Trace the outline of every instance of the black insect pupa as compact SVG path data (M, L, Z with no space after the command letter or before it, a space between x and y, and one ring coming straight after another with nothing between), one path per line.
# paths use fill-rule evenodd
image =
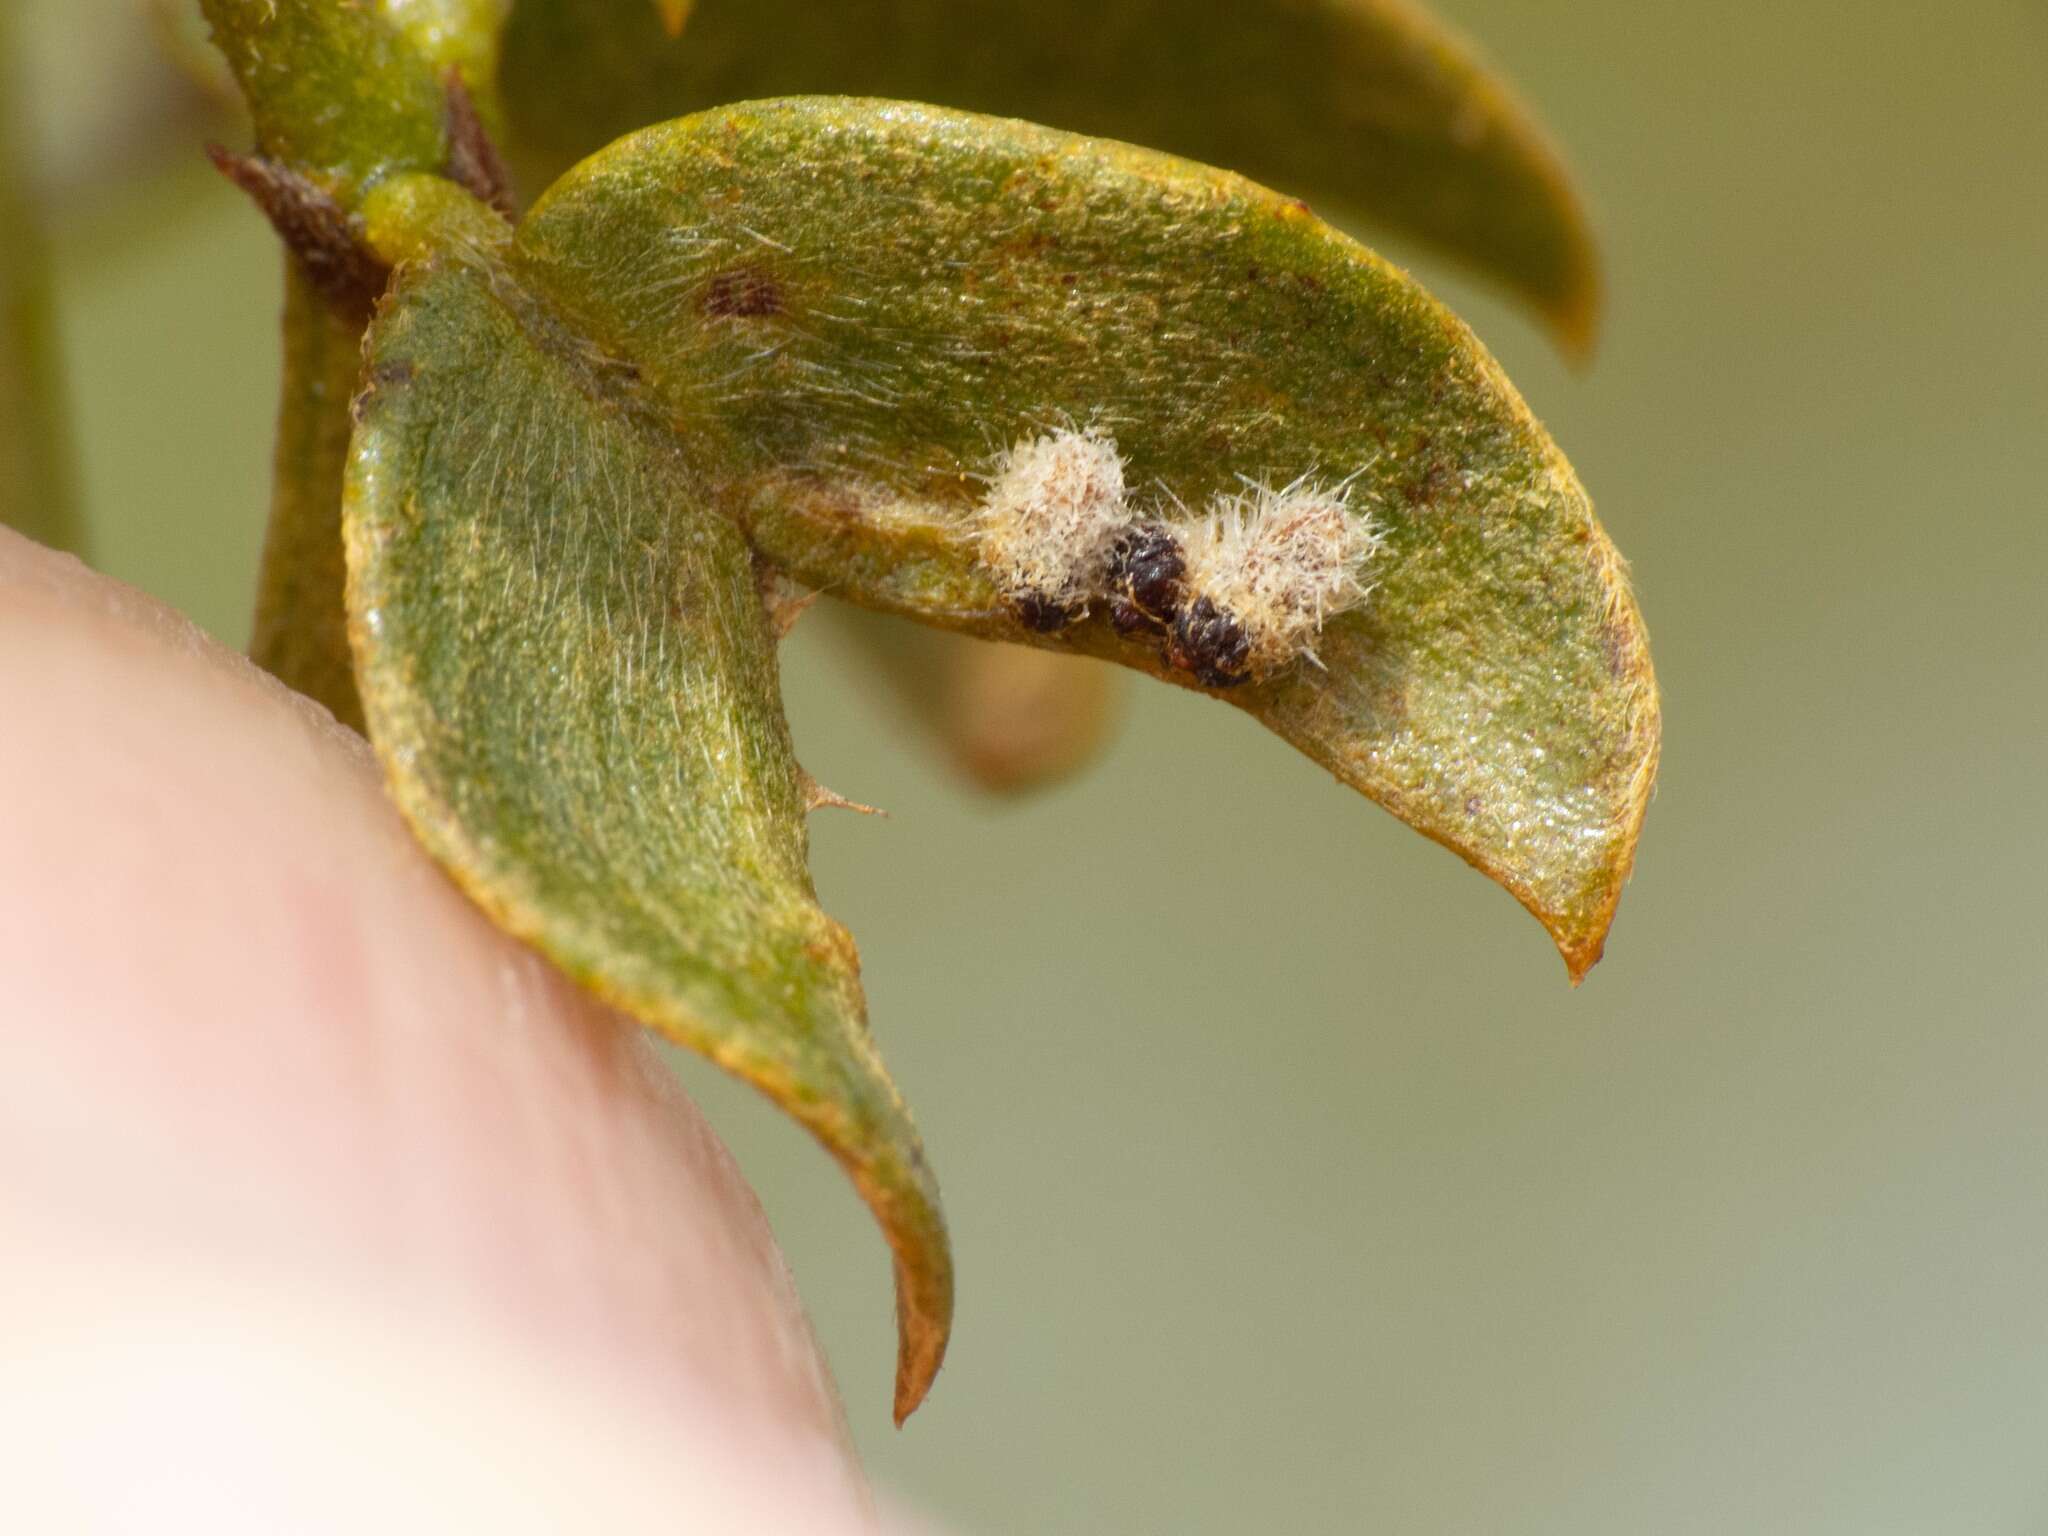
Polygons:
M1180 605L1187 566L1176 530L1161 522L1144 522L1128 525L1115 536L1110 551L1107 572L1111 623L1122 634L1167 632Z

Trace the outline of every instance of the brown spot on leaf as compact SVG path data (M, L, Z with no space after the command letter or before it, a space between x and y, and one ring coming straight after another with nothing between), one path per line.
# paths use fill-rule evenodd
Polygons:
M643 374L639 365L629 360L605 355L596 355L589 359L594 372L603 378L611 390L620 393L631 393L639 389L643 381Z
M1060 246L1059 236L1048 230L1039 229L1027 231L996 246L993 253L1012 259L1044 259Z
M757 266L749 265L714 274L707 285L702 302L703 313L711 316L757 318L780 314L784 306L782 287L773 275Z
M1454 487L1455 482L1449 467L1439 460L1429 464L1414 478L1403 486L1402 495L1410 506L1419 507L1433 504L1447 491Z

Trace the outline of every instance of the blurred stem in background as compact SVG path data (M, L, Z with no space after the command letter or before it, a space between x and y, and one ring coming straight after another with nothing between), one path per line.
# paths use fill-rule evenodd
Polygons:
M77 509L51 299L47 254L26 162L27 125L13 47L16 16L12 6L0 10L0 521L46 544L75 552L81 551L83 527Z
M821 618L851 650L872 665L909 718L943 750L954 769L987 792L1012 793L1044 787L1082 766L1105 744L1121 712L1123 680L1107 665L1087 658L967 638L837 602L819 605Z
M340 509L344 465L351 433L350 402L360 364L362 317L341 313L316 291L294 257L286 255L282 380L275 452L272 503L260 568L250 650L252 659L295 689L326 705L340 721L360 731L364 723L349 658L344 605L345 572Z

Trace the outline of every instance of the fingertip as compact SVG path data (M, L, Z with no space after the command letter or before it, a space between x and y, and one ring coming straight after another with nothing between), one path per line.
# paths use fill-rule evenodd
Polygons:
M723 1146L629 1022L587 1000L542 961L491 928L417 849L394 815L364 741L152 599L0 529L0 973L8 985L0 1048L0 1225L119 1247L139 1288L159 1265L198 1263L289 1289L318 1282L407 1327L458 1319L607 1383L640 1412L671 1398L709 1401L765 1444L830 1447L849 1490L860 1486L837 1397L762 1212Z

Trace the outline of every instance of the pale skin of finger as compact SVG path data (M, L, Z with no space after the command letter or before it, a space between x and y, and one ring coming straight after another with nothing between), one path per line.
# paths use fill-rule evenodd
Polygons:
M493 930L417 850L387 802L366 744L152 601L0 529L0 1360L0 1415L59 1436L63 1392L93 1381L97 1489L175 1449L188 1493L208 1470L275 1469L280 1499L331 1477L389 1530L433 1529L530 1473L565 1488L603 1484L617 1529L634 1529L640 1493L665 1529L869 1530L872 1517L835 1393L764 1217L726 1152L631 1023L586 1001L537 958ZM218 1530L274 1529L282 1503L248 1514L228 1503L158 1513ZM416 1526L403 1506L374 1503L387 1475L448 1497Z

